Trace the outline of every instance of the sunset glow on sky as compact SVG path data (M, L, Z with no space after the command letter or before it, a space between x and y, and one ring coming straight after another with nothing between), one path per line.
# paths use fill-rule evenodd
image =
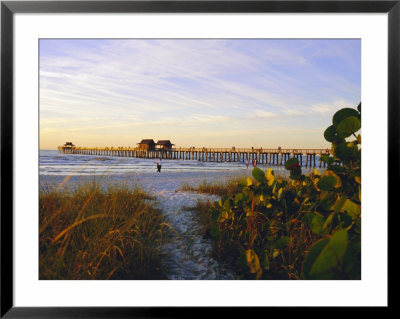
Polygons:
M267 39L251 40L229 39L218 40L206 39L181 40L177 39L53 40L41 39L40 47L40 149L54 149L68 141L80 146L135 146L141 139L170 140L178 147L241 147L324 148L330 145L323 138L324 129L330 125L333 113L343 107L356 107L361 99L361 40L281 40Z

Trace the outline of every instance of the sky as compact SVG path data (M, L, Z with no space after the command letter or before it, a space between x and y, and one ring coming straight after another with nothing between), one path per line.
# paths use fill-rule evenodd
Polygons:
M54 149L68 141L80 146L102 147L135 146L141 139L170 140L177 147L208 147L319 148L326 148L330 144L323 139L323 131L330 125L333 114L343 107L356 107L361 100L361 40L309 39L220 39L94 39L88 40L40 39L40 149Z

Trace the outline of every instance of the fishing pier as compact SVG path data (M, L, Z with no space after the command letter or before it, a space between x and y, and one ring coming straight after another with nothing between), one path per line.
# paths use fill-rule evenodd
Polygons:
M140 144L136 147L85 147L75 146L70 142L58 147L59 152L63 154L95 155L98 156L113 156L137 158L180 160L194 160L210 162L240 162L252 164L253 160L258 164L283 165L290 158L294 157L298 159L301 166L312 167L325 167L325 163L321 160L321 156L330 154L330 149L283 149L279 148L275 149L255 148L204 148L206 147L198 148L194 147L184 148L174 148L172 144L168 141L160 141L152 145L151 140L143 140L145 143ZM148 147L142 146L147 142Z

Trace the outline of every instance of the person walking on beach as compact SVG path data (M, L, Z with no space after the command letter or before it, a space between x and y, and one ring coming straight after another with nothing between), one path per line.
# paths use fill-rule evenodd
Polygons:
M157 172L161 172L161 166L160 162L157 162Z

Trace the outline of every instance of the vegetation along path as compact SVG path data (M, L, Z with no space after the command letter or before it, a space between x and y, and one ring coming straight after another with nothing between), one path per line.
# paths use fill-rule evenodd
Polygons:
M229 273L226 269L211 256L211 242L203 237L200 225L194 213L187 208L195 206L198 200L203 200L208 197L212 199L217 199L217 197L212 198L208 195L199 194L178 190L182 185L182 179L178 179L168 172L164 172L157 178L151 178L150 190L153 194L157 194L157 198L161 208L167 218L167 222L174 228L172 241L166 245L165 250L167 256L166 265L169 271L169 278L179 280L193 280L233 279L233 275ZM190 181L196 180L196 176L188 176ZM146 178L143 181L148 183L150 179Z

